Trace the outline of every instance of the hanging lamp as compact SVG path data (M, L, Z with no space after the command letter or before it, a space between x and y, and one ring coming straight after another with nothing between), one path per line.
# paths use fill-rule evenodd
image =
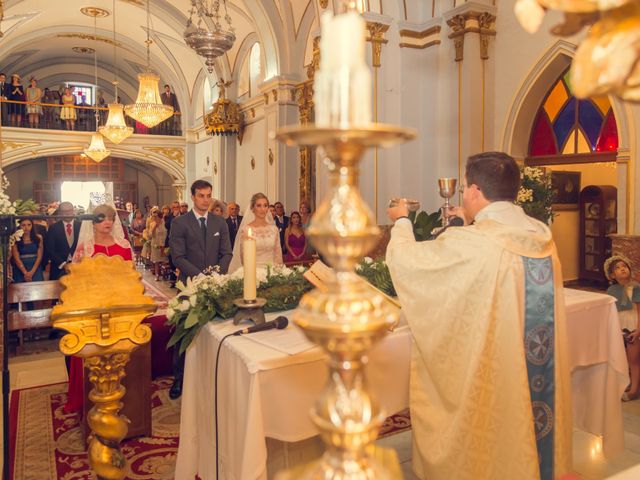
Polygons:
M113 52L115 75L113 83L115 91L114 96L114 103L108 104L108 116L106 124L99 129L101 134L117 145L133 134L133 128L126 125L124 115L124 107L118 100L118 79L117 56L116 29L116 2L113 0Z
M160 77L150 70L150 46L152 42L149 37L150 25L150 7L149 0L147 0L147 38L146 42L147 48L147 63L146 72L142 73L138 75L139 87L137 98L135 103L124 106L124 112L128 115L146 126L151 128L172 116L174 112L173 106L162 104L158 86Z
M99 132L99 112L97 106L97 102L94 97L95 110L96 130L92 135L91 141L89 147L84 149L84 153L93 160L98 163L111 154L110 150L106 149L102 135ZM97 48L94 52L94 76L96 89L98 85L97 64ZM88 13L94 17L94 38L97 39L97 14Z

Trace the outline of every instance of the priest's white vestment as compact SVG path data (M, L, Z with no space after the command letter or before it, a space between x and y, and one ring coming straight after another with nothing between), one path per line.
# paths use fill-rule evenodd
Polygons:
M416 242L409 219L399 219L393 227L386 257L395 287L413 335L410 392L410 402L413 431L413 469L420 478L428 480L538 480L540 476L536 438L533 415L524 339L525 309L525 269L522 258L548 259L553 269L553 283L550 287L554 300L553 316L555 349L555 364L550 368L555 374L555 390L549 394L556 400L552 435L553 474L556 478L571 469L572 440L570 374L568 368L561 268L549 227L525 215L521 208L507 202L494 202L482 209L471 226L448 229L434 241Z

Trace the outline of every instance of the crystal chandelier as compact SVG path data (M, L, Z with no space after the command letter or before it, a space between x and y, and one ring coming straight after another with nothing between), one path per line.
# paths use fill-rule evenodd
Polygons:
M113 0L113 44L114 54L113 52L115 75L115 79L113 83L115 89L114 98L114 103L108 105L108 118L105 126L98 128L101 134L117 145L133 134L133 128L126 125L123 110L123 105L118 102L118 77L117 60L116 25L116 2Z
M183 36L188 46L197 52L197 54L205 58L205 63L209 72L212 73L216 58L227 52L233 45L235 41L234 29L231 24L231 19L227 11L226 0L222 0L225 12L224 18L227 28L223 28L220 18L220 0L191 0L192 5L186 29ZM203 26L205 17L212 19L214 29L212 32ZM198 19L197 26L193 23L193 17L196 14Z
M151 128L172 116L174 112L173 107L162 103L159 91L158 84L160 77L151 71L150 66L150 46L152 42L149 37L149 29L150 15L149 0L147 0L147 38L146 42L147 48L147 71L138 75L139 85L138 95L134 104L129 104L124 107L124 112L131 117L148 127Z
M93 160L98 163L111 154L110 150L106 149L102 135L98 132L99 128L99 112L97 108L97 102L94 97L95 112L96 130L92 135L91 141L89 147L84 149L84 153ZM94 20L94 38L97 39L97 20L98 12L97 11L87 11L87 15L93 16ZM98 84L97 67L97 48L94 52L94 73L95 87L97 88Z
M242 143L242 139L244 127L244 117L239 104L226 99L225 94L225 90L231 83L230 81L225 83L222 79L215 85L219 87L219 95L218 99L212 106L212 110L204 116L204 123L207 134L212 135L238 135L239 142Z
M517 0L515 7L515 13L523 27L532 34L539 28L546 9L554 9L564 12L565 19L564 23L553 28L551 33L561 36L575 35L585 26L589 27L586 37L581 41L572 63L571 74L572 89L578 98L610 94L614 94L627 101L640 102L640 3L636 0Z

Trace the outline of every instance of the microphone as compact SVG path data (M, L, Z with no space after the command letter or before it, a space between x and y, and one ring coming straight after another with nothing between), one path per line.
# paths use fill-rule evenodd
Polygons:
M101 223L106 219L105 214L100 213L102 214L95 215L91 214L87 214L77 215L76 218L79 221L91 221L95 224Z
M259 325L255 325L238 331L232 334L236 336L252 333L274 329L285 329L288 324L288 319L283 316L279 316L273 320Z

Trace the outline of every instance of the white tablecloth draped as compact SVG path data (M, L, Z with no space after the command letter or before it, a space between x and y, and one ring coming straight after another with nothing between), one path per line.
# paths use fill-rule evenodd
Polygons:
M324 386L327 376L324 353L317 347L296 355L287 355L244 337L231 337L225 341L220 355L218 412L219 420L220 465L219 478L227 480L252 480L266 478L267 451L265 437L289 442L299 441L318 434L309 417L309 411ZM565 289L574 403L574 422L577 427L603 437L604 454L610 455L624 448L620 398L628 382L627 365L614 299L602 294ZM215 356L221 337L239 328L227 322L211 323L202 329L187 352L182 401L179 450L175 478L181 480L192 480L197 473L202 480L215 480L214 377ZM408 327L402 326L383 340L372 352L367 374L374 396L389 414L408 407L408 394L411 339Z
M614 298L608 295L565 288L565 300L568 326L570 361L572 372L572 388L574 425L580 429L603 437L603 455L610 457L622 452L624 448L623 420L621 406L621 397L629 382L628 365Z

